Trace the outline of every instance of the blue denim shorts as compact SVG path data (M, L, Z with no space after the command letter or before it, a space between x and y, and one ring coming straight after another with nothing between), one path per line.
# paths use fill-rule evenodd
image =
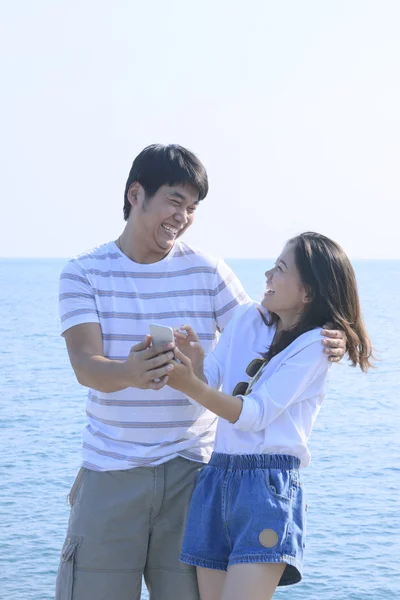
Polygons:
M305 529L305 496L299 474L299 458L286 455L233 455L213 453L210 462L201 471L190 505L180 560L191 565L212 569L225 570L233 564L246 563L287 563L286 568L279 582L280 586L297 583L301 580Z

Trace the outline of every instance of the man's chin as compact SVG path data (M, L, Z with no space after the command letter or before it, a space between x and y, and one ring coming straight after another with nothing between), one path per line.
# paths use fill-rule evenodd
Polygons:
M157 246L160 252L167 253L173 248L175 242L175 238L168 241L164 240L161 242L157 242Z

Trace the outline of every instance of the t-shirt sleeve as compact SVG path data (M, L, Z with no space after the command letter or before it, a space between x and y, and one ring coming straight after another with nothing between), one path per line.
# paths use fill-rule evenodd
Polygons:
M214 300L214 312L217 325L217 329L221 332L223 331L233 315L235 309L238 305L251 303L251 301L239 280L227 264L223 260L219 260L217 265L215 277Z
M93 289L84 272L84 271L76 261L72 260L66 265L61 273L59 283L59 307L61 326L61 335L70 328L76 325L86 323L100 323Z
M235 429L246 431L259 431L267 428L285 409L297 402L307 398L307 392L312 397L325 392L326 376L330 366L327 355L323 353L323 347L320 341L315 341L287 359L277 370L273 375L263 382L262 377L251 393L246 396L242 396L243 403L242 412L234 425Z

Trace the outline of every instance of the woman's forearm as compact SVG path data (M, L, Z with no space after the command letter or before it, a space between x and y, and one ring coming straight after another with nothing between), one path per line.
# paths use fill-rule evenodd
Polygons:
M198 366L193 365L193 369L195 374L197 378L206 384L208 384L208 381L204 373L204 361L202 361L201 364L197 365Z
M241 414L243 402L241 398L228 395L212 388L203 380L196 378L181 390L191 398L218 416L223 418L231 422L236 422Z

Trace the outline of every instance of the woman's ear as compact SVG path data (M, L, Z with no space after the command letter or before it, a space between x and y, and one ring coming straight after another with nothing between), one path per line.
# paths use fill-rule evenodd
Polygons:
M304 290L303 301L304 305L305 304L311 303L313 299L313 295L311 291L312 290Z

